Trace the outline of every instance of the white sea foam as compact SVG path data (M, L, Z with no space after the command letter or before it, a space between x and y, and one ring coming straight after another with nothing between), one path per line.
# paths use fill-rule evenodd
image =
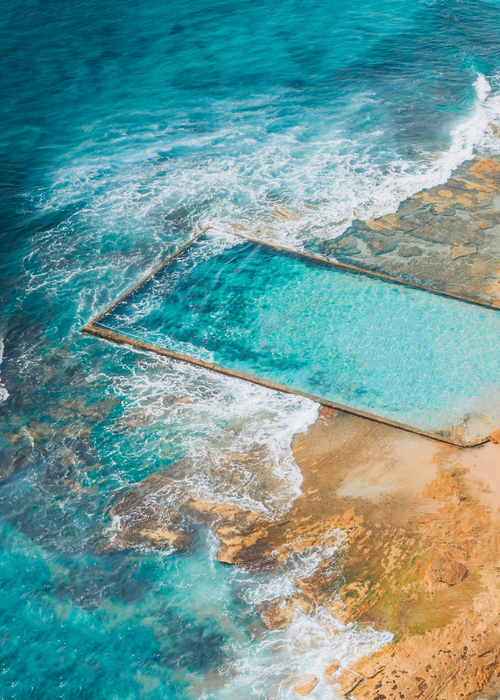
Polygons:
M295 605L294 617L288 627L277 630L264 630L257 628L257 636L251 642L232 639L227 648L232 659L222 671L222 677L227 677L226 685L214 695L209 689L202 693L201 698L216 698L222 700L257 697L272 697L278 700L287 700L297 697L292 685L313 673L320 681L309 697L317 699L337 698L335 687L326 683L323 674L330 661L338 659L343 667L380 648L392 639L392 634L353 624L344 625L336 619L323 607L315 605L312 613L306 614L299 606ZM331 560L333 565L345 542L344 534L339 531L337 545L324 548L318 547L310 548L299 554L295 552L286 565L286 571L280 575L272 574L247 574L236 570L233 577L235 588L242 590L242 598L255 605L280 596L290 596L297 592L296 581L311 575L321 562Z
M239 659L229 666L226 672L232 677L215 697L209 691L202 694L203 698L217 697L223 700L257 697L272 697L278 700L291 700L297 697L293 685L312 673L320 681L308 697L318 700L338 697L335 686L327 684L322 674L333 659L339 659L343 668L386 644L393 638L390 633L377 631L368 627L363 628L352 625L343 626L322 608L314 615L307 615L297 607L292 623L285 629L265 632L261 637L245 648L233 649L233 653L239 654Z
M245 600L254 605L280 597L289 596L297 592L296 581L300 579L304 579L312 575L320 565L334 566L339 554L346 545L346 536L340 529L337 533L337 543L333 546L314 545L297 552L292 552L284 563L279 565L269 576L262 575L254 579L252 587L243 595Z
M300 495L301 473L294 460L291 445L294 434L305 429L317 419L319 405L301 397L278 393L234 378L217 375L201 369L164 358L144 354L131 373L109 378L112 392L121 398L125 411L119 422L118 430L137 430L140 435L133 458L135 464L164 458L168 464L177 453L182 460L182 467L171 482L167 482L160 496L172 504L188 495L204 501L229 503L273 518L285 514L294 499ZM111 454L118 468L123 471L123 454Z
M481 140L476 150L488 155L500 155L500 74L498 74L492 80L493 90L487 94L487 98L484 103L484 108L486 115L487 125Z
M397 159L382 167L371 162L372 153L364 153L361 145L357 149L355 142L351 146L351 152L346 154L343 143L333 141L329 144L330 154L325 154L324 149L314 155L312 161L305 166L304 180L308 181L317 175L317 199L322 202L316 205L304 204L306 197L301 200L299 187L295 201L291 202L290 218L284 221L276 216L264 222L246 222L245 232L250 232L253 236L300 250L304 248L312 237L332 239L344 232L355 219L368 220L395 212L402 201L420 191L447 182L455 168L463 162L472 158L476 150L490 149L500 153L500 139L492 133L491 125L500 123L500 94L492 94L492 89L485 76L479 73L474 84L476 92L476 103L470 117L453 128L450 135L451 144L448 149L438 154L421 151L415 161ZM213 223L222 229L230 227L233 222L227 217L219 217ZM320 177L318 173L328 165L332 168L332 177ZM297 180L302 176L296 173Z
M1 382L0 383L0 403L1 403L7 400L9 394L7 390ZM4 346L3 339L0 338L0 365L2 364L4 351Z
M47 284L54 272L54 260L65 264L66 284L74 284L76 275L81 275L84 260L88 270L89 249L106 251L111 237L115 242L112 258L94 259L116 290L127 268L143 268L155 265L167 239L184 242L191 233L211 226L224 230L235 230L301 250L314 238L332 239L340 234L356 219L366 220L395 211L402 200L425 188L444 183L459 164L473 156L475 150L500 149L490 126L500 120L499 79L491 79L493 86L479 73L475 82L476 102L469 115L453 126L448 139L450 145L440 152L415 151L411 159L400 157L386 149L382 130L360 136L345 133L322 111L311 108L307 123L293 125L280 132L268 133L265 116L233 123L230 118L215 120L210 134L196 135L170 127L155 130L148 141L130 134L128 145L109 143L107 152L94 154L91 141L85 156L76 155L73 164L56 172L47 190L37 193L39 207L48 213L66 208L74 212L54 231L47 232L43 246L35 253L48 261L32 278L32 289ZM214 104L214 114L237 114L246 107L244 102ZM186 154L181 158L159 159L158 151L175 149ZM312 125L325 121L325 126L315 139L305 135ZM351 107L354 113L372 98L360 94ZM75 237L75 228L84 226L85 236ZM126 243L128 230L134 242L134 251ZM169 227L177 227L174 235Z

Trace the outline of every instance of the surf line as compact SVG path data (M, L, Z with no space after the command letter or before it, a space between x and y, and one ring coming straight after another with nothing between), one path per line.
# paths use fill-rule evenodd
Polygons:
M236 370L230 369L218 364L166 349L130 336L124 335L101 325L96 325L100 320L146 281L171 262L209 230L217 231L227 236L233 236L237 238L269 247L300 258L308 258L353 273L378 278L384 281L406 286L436 295L457 300L461 302L488 308L493 311L500 310L490 304L408 281L364 268L339 262L265 242L237 233L224 231L213 226L207 226L165 260L158 265L82 328L82 332L110 341L157 354L194 365L222 374L247 381L277 391L298 395L325 406L378 423L383 424L430 439L462 448L474 447L484 444L490 440L489 435L472 441L467 442L435 432L424 431L404 423L402 423L341 404L283 385Z

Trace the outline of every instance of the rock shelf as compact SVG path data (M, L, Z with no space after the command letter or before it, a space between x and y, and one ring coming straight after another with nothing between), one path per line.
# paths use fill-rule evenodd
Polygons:
M495 159L478 157L474 160L461 164L447 183L420 192L402 203L397 213L365 222L358 221L336 240L317 241L316 248L321 254L335 257L339 261L397 277L401 279L500 307L500 162Z

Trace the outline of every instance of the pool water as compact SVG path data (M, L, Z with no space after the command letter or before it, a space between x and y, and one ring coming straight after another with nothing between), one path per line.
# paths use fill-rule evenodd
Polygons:
M318 399L372 415L463 444L479 442L500 425L500 315L498 311L346 269L309 257L213 230L206 232L97 320L94 326L164 349L279 385Z

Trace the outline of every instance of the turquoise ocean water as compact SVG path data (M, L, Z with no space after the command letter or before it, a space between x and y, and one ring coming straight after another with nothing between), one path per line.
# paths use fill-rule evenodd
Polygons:
M280 2L144 2L4 0L0 17L1 402L0 407L0 697L97 699L290 698L295 675L321 670L333 656L347 663L390 638L382 631L342 626L323 612L313 619L299 612L289 630L271 632L260 628L255 603L293 590L294 576L314 569L321 553L309 550L283 571L254 574L216 563L217 542L206 528L198 527L187 550L105 552L101 546L120 527L109 511L134 484L161 469L176 468L177 482L165 497L174 509L183 493L211 501L225 500L277 518L300 493L301 476L290 450L292 435L315 420L317 404L84 336L80 328L205 225L234 229L302 251L343 231L353 219L393 212L403 198L427 186L445 181L454 167L477 151L497 149L488 124L500 121L500 8L497 1ZM310 697L334 698L334 691L322 682ZM337 548L322 554L336 560ZM235 455L246 455L231 469Z

